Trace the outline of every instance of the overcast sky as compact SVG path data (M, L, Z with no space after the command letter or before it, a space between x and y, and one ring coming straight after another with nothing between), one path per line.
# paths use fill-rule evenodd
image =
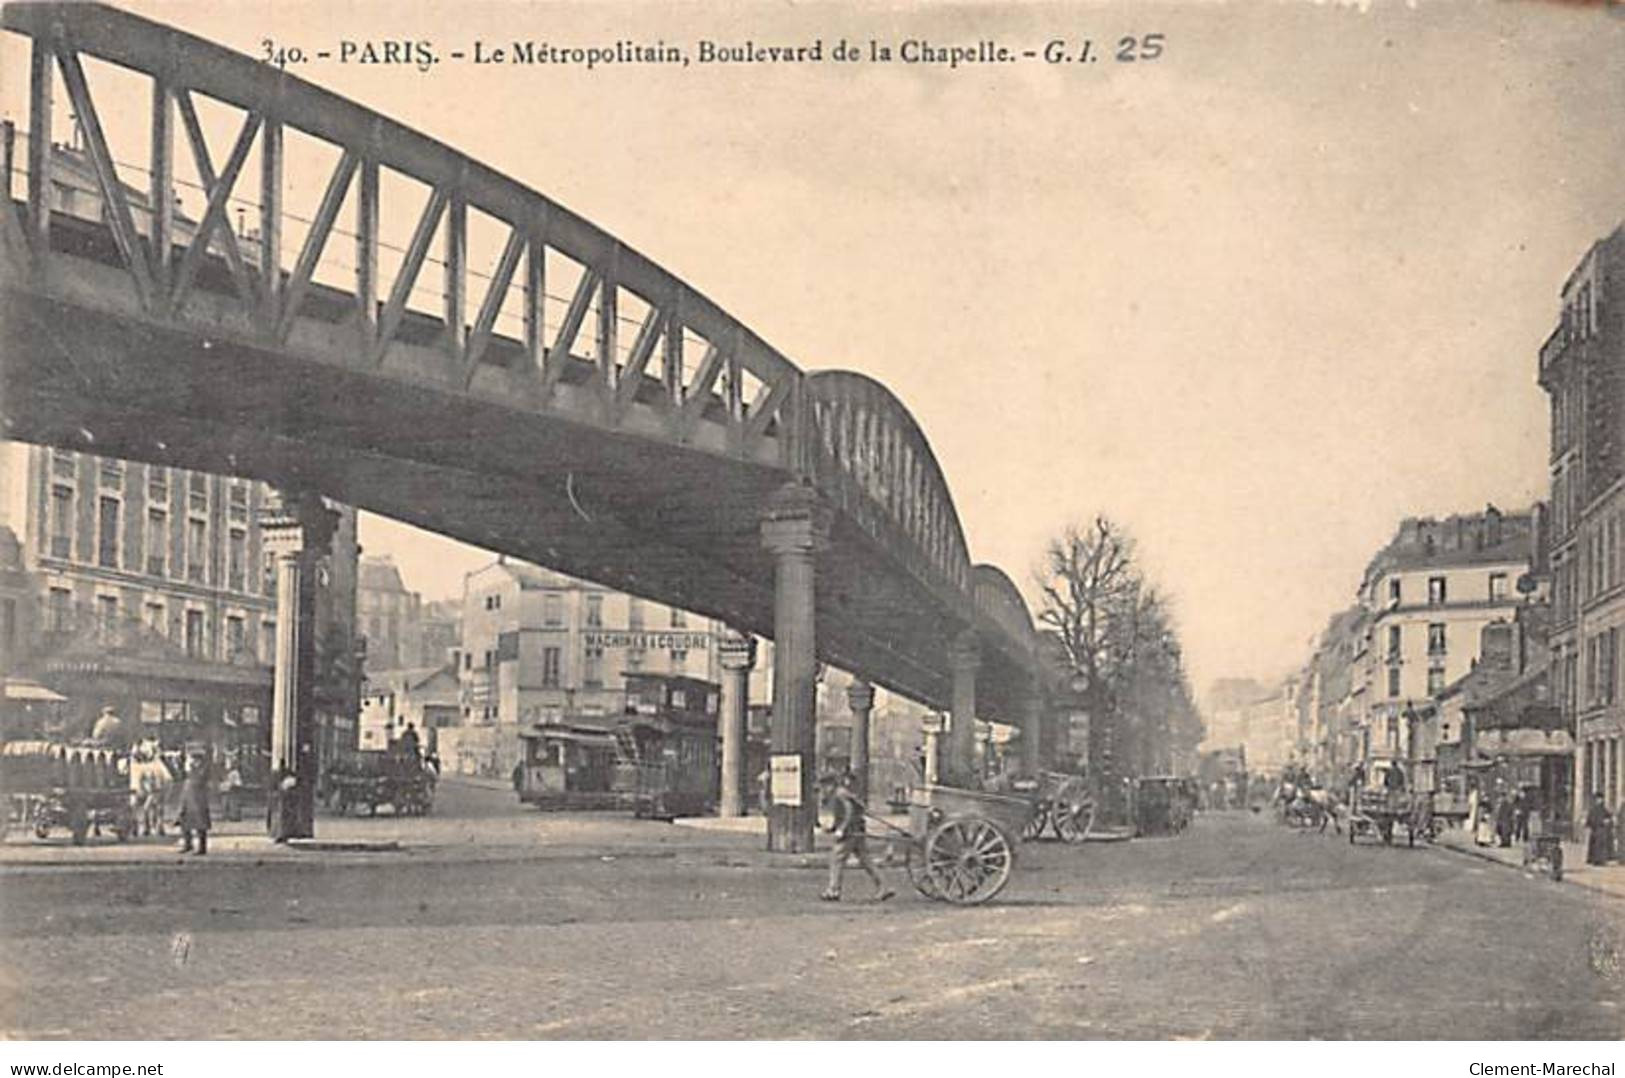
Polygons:
M1136 534L1151 573L1173 596L1194 679L1285 673L1333 611L1351 600L1364 563L1405 515L1526 506L1545 491L1546 407L1534 380L1536 350L1556 320L1558 287L1588 246L1625 215L1625 19L1552 5L1304 6L536 5L198 5L142 2L128 6L253 54L264 38L314 51L345 39L426 38L442 51L522 37L559 44L742 42L999 40L1020 49L1092 37L1103 61L1061 68L1029 62L958 69L896 63L711 68L447 67L431 71L315 62L300 75L444 140L584 214L709 294L805 369L851 368L881 379L913 410L947 473L974 560L997 563L1024 585L1046 540L1070 521L1108 512ZM427 543L401 527L366 521L362 542L398 558L413 589L450 595L484 556ZM1109 58L1121 36L1164 33L1164 56L1128 66Z

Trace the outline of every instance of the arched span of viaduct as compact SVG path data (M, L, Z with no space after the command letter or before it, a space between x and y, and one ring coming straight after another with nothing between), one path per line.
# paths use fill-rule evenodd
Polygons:
M819 649L828 660L939 707L951 698L947 648L968 627L982 639L985 714L1011 718L1038 675L1031 621L1015 588L996 568L972 565L947 484L919 426L885 386L848 371L807 374L701 292L562 205L429 137L263 63L146 19L94 4L7 4L0 25L31 49L27 129L6 134L7 212L0 214L0 419L7 435L101 451L312 486L342 500L771 635L774 569L758 529L763 506L786 483L811 484L834 510L817 599ZM141 154L116 145L102 121L108 63L142 79L152 105ZM289 148L297 139L324 162L308 217L290 211ZM87 178L98 209L75 214L60 204L52 181L75 169ZM176 210L177 155L187 153L202 193L193 214ZM494 238L485 274L470 256L476 221ZM84 136L80 150L53 144L72 111ZM258 227L238 236L229 214L246 201ZM396 199L404 179L424 194Z

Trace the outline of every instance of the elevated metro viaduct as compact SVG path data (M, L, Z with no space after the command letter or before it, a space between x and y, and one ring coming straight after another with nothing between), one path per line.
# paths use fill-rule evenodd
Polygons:
M803 372L703 294L561 205L434 140L302 80L196 37L98 4L7 4L0 24L30 55L28 131L6 136L8 196L0 213L0 433L7 437L259 478L298 493L268 537L282 551L273 764L313 781L301 748L309 619L300 619L301 569L324 541L317 493L660 602L678 605L775 640L772 751L801 760L801 804L773 806L770 847L808 850L815 816L812 767L815 672L818 658L953 715L941 771L946 782L969 782L976 714L1023 726L1027 767L1035 769L1048 677L1024 600L1000 569L972 564L947 484L919 426L885 386L852 371ZM108 61L142 75L151 90L145 191L120 178L87 69ZM302 244L284 244L286 132L321 141L338 157ZM103 199L98 221L68 215L52 200L53 134L64 130L69 109L78 120ZM380 279L381 177L393 171L427 186L394 282ZM489 283L468 268L468 216L473 209L501 223L507 238ZM206 190L207 206L196 223L174 211L177 127ZM336 223L347 198L354 204L351 288L316 282L317 271L341 244ZM725 647L724 744L742 720L745 648ZM242 124L230 148L210 145L195 104L200 96L231 107ZM260 227L251 247L225 221L230 199L252 198ZM431 311L409 303L436 246L442 275ZM515 332L498 316L519 295ZM308 834L308 813L288 826Z

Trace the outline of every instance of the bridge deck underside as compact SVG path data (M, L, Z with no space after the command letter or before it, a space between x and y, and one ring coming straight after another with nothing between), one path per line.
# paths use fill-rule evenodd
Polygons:
M364 373L306 361L287 351L205 340L197 331L49 299L6 282L0 297L0 416L5 436L143 460L309 486L344 502L606 585L722 619L741 630L773 635L773 563L760 541L760 509L789 473L754 462L402 381L382 372ZM946 707L950 693L947 657L957 618L888 551L837 514L828 551L819 560L818 630L820 657L928 704ZM981 713L1013 722L1026 672L989 648L980 675Z

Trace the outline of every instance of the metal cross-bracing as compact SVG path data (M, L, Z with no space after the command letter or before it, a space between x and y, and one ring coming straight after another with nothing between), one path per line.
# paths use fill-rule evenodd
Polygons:
M0 12L1 45L29 59L27 129L0 128L6 190L0 229L0 434L305 487L470 542L774 635L776 553L764 547L763 521L789 486L816 493L807 557L815 557L818 656L922 701L946 707L954 694L950 654L968 631L981 641L979 711L1016 720L1041 673L1032 622L1016 589L996 568L973 566L948 486L920 428L885 386L852 372L805 373L698 290L557 202L423 134L263 63L163 25L95 4L12 4ZM137 153L129 134L131 93L140 95Z
M545 405L569 382L605 423L624 424L634 402L659 415L662 434L684 443L696 439L704 419L725 433L724 449L747 455L770 439L778 464L795 468L797 368L706 298L609 234L548 199L447 146L265 64L154 23L96 5L9 4L2 25L31 38L30 133L27 158L27 234L35 254L51 250L52 215L46 212L54 162L46 132L66 129L52 89L57 70L103 197L106 222L128 278L126 299L134 312L365 368L396 371L453 389L469 387L488 367L517 377L493 380ZM90 56L148 76L152 119L146 193L121 180L85 70ZM296 131L338 152L298 251L286 244L287 136ZM428 192L420 207L408 206L414 223L392 284L381 278L381 186L390 173L414 181ZM345 302L312 283L354 187L354 283ZM200 219L182 232L173 210L178 125L208 197ZM438 238L441 331L427 348L409 305ZM475 278L469 262L469 221L482 213L505 234L496 267L483 281ZM211 149L199 118L199 98L236 107L243 115L229 150ZM251 258L227 220L230 205L251 189L259 225ZM230 279L229 304L200 287L199 275L213 252L223 258ZM549 288L564 281L568 295L552 327L543 318ZM513 336L498 332L504 308L517 308ZM244 164L258 152L257 189Z

